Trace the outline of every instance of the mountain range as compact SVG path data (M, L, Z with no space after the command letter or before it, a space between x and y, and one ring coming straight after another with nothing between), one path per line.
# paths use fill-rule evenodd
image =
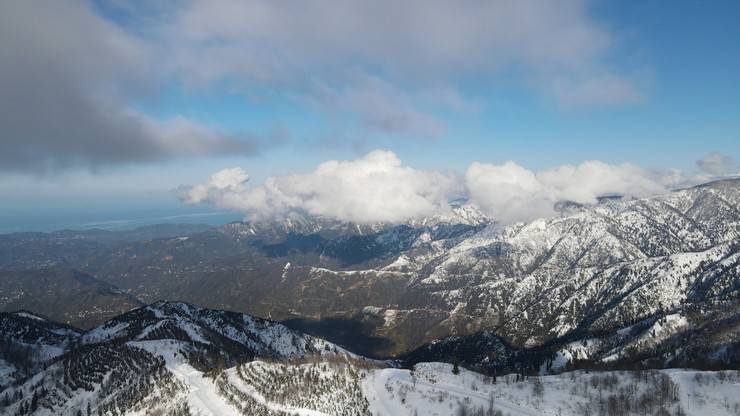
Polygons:
M354 224L318 217L299 216L263 221L231 223L220 227L183 226L149 227L126 232L72 231L0 235L0 310L9 311L2 315L4 385L23 385L26 392L61 412L88 405L122 407L114 391L126 391L126 403L183 393L184 379L171 370L185 364L200 374L217 374L211 382L222 396L248 402L237 387L245 364L258 360L312 360L350 363L332 376L353 409L371 409L373 404L359 384L358 368L383 367L415 368L429 362L448 362L490 376L498 374L552 374L584 368L610 370L689 367L718 370L737 368L740 358L740 179L727 179L644 199L602 198L594 204L558 203L556 216L508 225L487 216L467 201L455 201L447 214L395 224ZM95 385L96 398L72 398L69 393ZM100 388L113 376L116 387ZM48 384L60 377L62 385Z

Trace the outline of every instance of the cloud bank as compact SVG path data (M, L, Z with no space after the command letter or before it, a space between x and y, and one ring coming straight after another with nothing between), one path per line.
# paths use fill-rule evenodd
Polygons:
M449 211L448 196L455 191L456 181L450 176L434 172L418 170L403 165L395 154L388 151L376 150L358 159L350 161L329 161L321 164L311 173L267 178L263 184L253 187L245 186L249 175L240 168L225 169L211 176L206 183L181 189L181 199L189 204L208 202L223 208L238 211L255 218L288 216L295 213L321 216L360 223L387 222L397 222L442 212Z
M466 170L465 183L472 201L502 222L515 222L550 216L555 213L554 206L558 201L569 201L585 204L596 203L599 196L622 195L629 197L644 197L668 191L665 182L661 177L631 164L610 165L599 161L587 161L577 165L565 165L538 172L529 170L510 161L500 165L484 164L475 162Z
M705 176L687 177L676 171L660 173L652 172L631 164L609 164L599 161L587 161L577 165L564 165L536 172L510 161L499 165L473 162L462 177L430 171L424 171L405 166L393 152L377 150L355 160L325 162L311 173L266 178L263 184L249 186L247 172L240 168L225 169L214 174L203 184L180 188L180 198L188 204L211 203L225 209L233 210L255 219L307 214L360 223L385 222L393 223L449 211L449 198L466 193L471 202L500 222L511 223L555 215L555 203L569 201L585 204L595 203L600 196L619 195L630 197L644 197L666 192L673 187L710 179Z

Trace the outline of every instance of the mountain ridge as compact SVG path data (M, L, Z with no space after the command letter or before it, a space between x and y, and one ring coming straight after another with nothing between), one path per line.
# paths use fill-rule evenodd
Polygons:
M305 416L396 414L439 414L477 412L484 414L540 415L544 409L558 407L567 415L576 415L596 404L594 396L578 391L584 384L598 391L598 407L617 400L642 401L631 414L658 414L665 409L681 415L687 406L720 415L732 415L734 402L726 397L740 377L737 371L702 372L678 370L660 372L639 370L579 372L563 365L563 357L530 354L514 349L492 333L460 343L460 339L437 341L438 349L417 357L432 360L453 358L454 364L407 359L401 369L391 362L368 360L325 341L290 330L280 324L238 313L203 308L184 302L160 301L128 311L89 331L79 331L24 312L0 313L0 334L21 336L15 341L25 345L33 331L9 330L6 322L41 328L50 334L71 336L71 342L56 342L58 354L37 356L33 366L24 366L8 348L0 348L0 409L4 414L41 416L90 414L140 416L153 413L171 416L236 414L282 416L299 414ZM684 402L678 392L703 396L700 402ZM468 362L454 359L460 355L468 356ZM448 347L455 348L457 355L449 353Z
M185 236L121 244L95 251L93 255L71 261L72 265L146 303L162 298L182 300L212 308L236 310L277 320L376 357L389 357L406 354L436 339L492 330L517 348L546 345L573 332L585 336L590 333L613 332L656 315L665 316L705 305L710 316L713 302L734 302L738 296L739 179L727 179L643 199L605 198L590 206L581 205L555 216L518 224L501 224L481 215L468 204L458 205L457 216L375 228L327 221L266 224L259 230L250 223L236 223Z

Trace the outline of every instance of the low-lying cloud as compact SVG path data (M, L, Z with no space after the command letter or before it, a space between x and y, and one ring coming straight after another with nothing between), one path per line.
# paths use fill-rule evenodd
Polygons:
M210 203L222 208L237 211L255 219L307 214L360 223L385 222L400 222L415 218L448 212L450 198L464 194L485 213L503 223L526 221L556 214L555 205L563 200L584 204L596 203L599 197L613 195L638 198L663 193L677 186L691 184L711 179L707 176L688 177L675 170L664 172L649 171L632 164L609 164L599 161L587 161L577 165L564 165L541 171L532 171L511 161L499 165L474 162L467 169L463 177L431 171L418 170L404 165L393 152L377 150L355 160L324 162L311 173L271 177L260 184L249 186L247 172L240 168L225 169L214 174L203 184L180 188L180 199L189 204Z
M473 202L502 222L515 222L550 216L555 213L554 206L558 201L569 201L585 204L596 203L598 197L617 194L632 197L643 197L667 191L666 184L654 174L631 164L610 165L599 161L589 161L576 165L565 165L538 172L531 171L510 161L500 165L472 163L465 174L465 185Z
M358 159L350 161L330 161L323 163L310 173L267 178L263 184L252 187L247 186L248 174L240 168L225 169L211 176L206 183L181 189L181 199L187 203L209 202L223 208L241 212L253 218L289 216L293 214L304 214L321 216L358 223L397 222L448 211L448 196L455 192L457 183L453 177L432 171L423 171L404 166L395 154L389 151L376 150Z

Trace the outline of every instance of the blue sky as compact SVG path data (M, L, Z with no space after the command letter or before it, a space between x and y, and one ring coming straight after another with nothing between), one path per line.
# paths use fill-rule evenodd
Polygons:
M650 171L680 170L684 175L704 174L695 162L714 152L721 154L728 174L736 173L740 149L740 5L734 1L593 1L551 2L463 2L454 7L440 2L375 3L347 2L341 8L330 2L309 1L286 7L267 2L227 2L176 1L157 4L116 2L7 2L2 5L6 33L0 39L0 80L15 89L5 98L4 135L0 156L1 230L33 228L35 223L74 223L63 218L111 218L136 213L188 214L217 211L212 205L185 206L177 199L177 187L199 183L222 168L242 166L256 187L269 177L309 172L326 160L355 160L376 149L391 150L406 167L463 175L473 161L498 165L510 160L534 172L595 159L613 165L628 162Z
M689 1L671 2L670 7L663 1L627 2L592 1L589 8L596 21L611 30L615 45L609 52L609 63L617 68L644 73L640 101L621 105L563 108L525 86L511 74L482 74L452 80L478 108L470 112L445 109L433 113L448 124L448 130L431 143L401 134L389 138L375 133L370 143L353 144L312 152L291 143L298 151L276 152L289 164L308 169L327 158L354 158L365 150L380 147L392 149L415 166L463 170L473 160L497 161L514 160L532 168L540 168L592 159L614 162L631 161L645 166L693 169L698 158L711 151L721 151L737 156L740 146L740 29L736 23L740 13L740 4L732 1L701 2ZM350 123L335 119L285 99L276 98L253 102L242 94L217 89L194 94L175 86L164 88L162 95L142 104L143 109L160 117L186 114L205 123L233 131L258 131L264 134L275 128L284 128L296 136L295 141L313 143L323 135L354 136L365 136L368 132L355 131Z

